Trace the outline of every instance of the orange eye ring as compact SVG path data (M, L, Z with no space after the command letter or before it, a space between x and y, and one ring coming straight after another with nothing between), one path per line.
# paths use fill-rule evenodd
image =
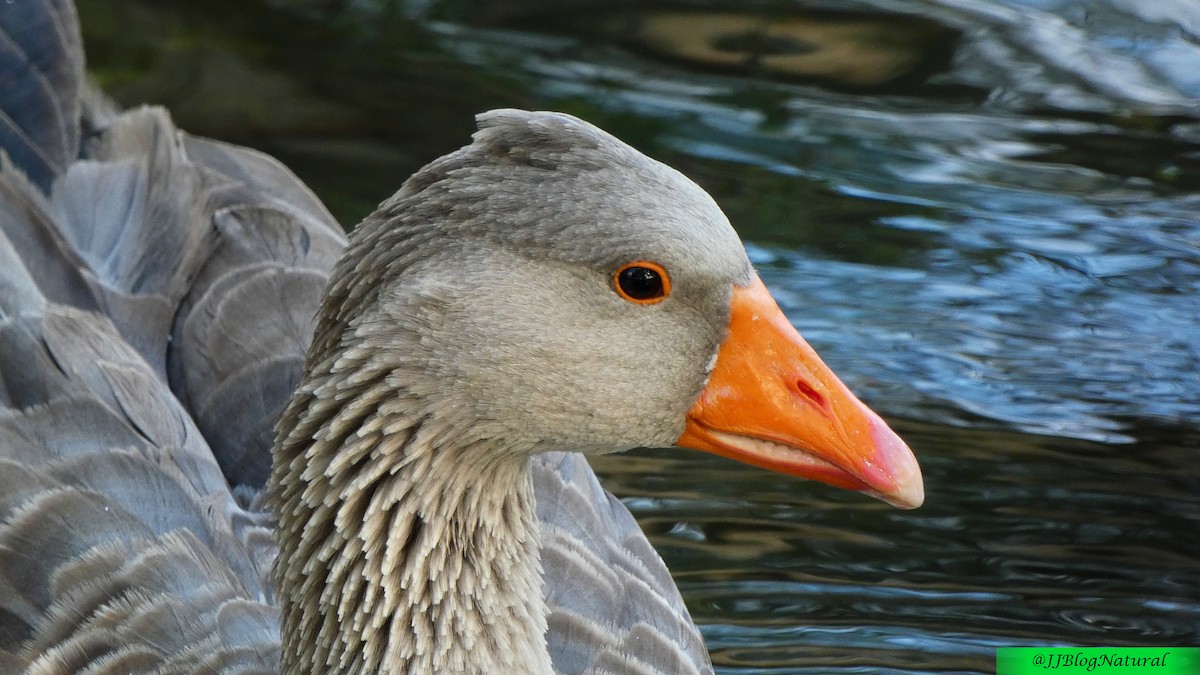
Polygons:
M665 268L656 263L643 260L637 260L623 265L613 273L613 286L620 297L635 304L646 305L659 303L671 293L670 277Z

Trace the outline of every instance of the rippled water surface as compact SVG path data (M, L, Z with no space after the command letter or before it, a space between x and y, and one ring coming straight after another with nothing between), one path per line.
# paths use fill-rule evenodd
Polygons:
M592 120L692 176L717 198L748 243L752 258L790 318L852 388L893 423L919 455L926 475L927 506L904 513L863 497L680 451L644 451L595 462L612 490L624 496L672 567L723 673L994 672L994 648L1007 645L1200 645L1200 176L1200 5L1182 0L868 0L840 2L558 3L525 1L189 3L84 0L81 5L93 74L125 104L149 100L169 104L183 128L265 148L290 163L351 225L422 163L467 141L474 112L500 106L562 109Z

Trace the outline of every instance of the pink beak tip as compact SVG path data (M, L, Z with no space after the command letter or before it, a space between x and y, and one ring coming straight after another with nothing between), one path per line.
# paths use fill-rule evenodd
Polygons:
M871 428L871 435L877 450L877 456L887 475L886 482L891 484L884 489L879 486L873 491L877 497L899 508L914 509L922 505L925 499L922 473L915 455L899 436L881 419L875 416Z

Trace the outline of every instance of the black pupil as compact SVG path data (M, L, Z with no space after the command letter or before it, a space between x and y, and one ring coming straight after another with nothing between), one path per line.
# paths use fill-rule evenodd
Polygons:
M642 300L657 298L663 296L663 281L659 273L652 269L644 267L631 267L621 271L618 278L618 282L623 292L633 299Z

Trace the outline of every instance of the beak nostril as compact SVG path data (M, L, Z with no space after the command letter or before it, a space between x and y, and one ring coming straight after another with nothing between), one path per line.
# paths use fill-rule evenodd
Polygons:
M810 403L823 410L827 409L827 404L825 398L817 390L802 379L797 379L794 383L794 390L801 396L807 399Z

